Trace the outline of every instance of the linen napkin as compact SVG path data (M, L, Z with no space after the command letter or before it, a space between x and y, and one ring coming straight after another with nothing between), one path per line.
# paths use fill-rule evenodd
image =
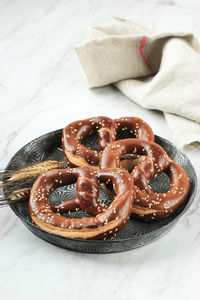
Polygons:
M170 127L173 131L179 146L185 150L199 146L200 148L200 44L196 38L190 33L180 32L169 32L156 34L151 30L135 23L131 21L116 17L114 17L108 22L99 26L88 28L86 35L86 41L79 45L75 46L75 49L81 64L85 80L89 88L98 87L110 84L114 84L121 92L141 106L148 109L155 109L163 112Z

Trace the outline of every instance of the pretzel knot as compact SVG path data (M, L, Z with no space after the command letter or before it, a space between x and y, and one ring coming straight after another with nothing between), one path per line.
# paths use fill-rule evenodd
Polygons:
M154 135L152 130L148 124L141 119L134 117L128 117L116 119L113 120L104 116L96 117L95 118L82 120L71 123L63 129L62 140L62 145L67 161L68 159L70 167L81 166L88 166L94 169L97 169L100 161L103 149L107 146L112 142L116 140L117 134L120 130L129 130L133 137L146 139L150 141L154 141ZM98 143L99 151L93 150L81 144L82 139L87 135L93 132L93 131L97 131L98 137Z
M72 169L53 169L48 171L39 177L35 182L31 191L29 203L29 209L30 215L34 223L44 230L66 237L82 239L106 239L110 237L115 236L117 232L123 228L127 222L133 209L133 200L135 196L135 191L133 187L133 180L127 171L120 169L116 170L111 168L100 169L95 172L89 168L76 168ZM56 188L74 183L76 182L77 198L65 201L59 205L51 205L49 201L49 196ZM99 182L106 182L107 180L113 183L116 195L110 206L105 206L99 202ZM59 214L76 208L79 207L87 213L94 215L86 218L67 218Z
M155 143L140 139L123 139L125 140L116 141L110 144L102 153L101 168L119 168L120 164L120 159L124 154L131 153L145 155L144 159L132 170L131 175L133 179L136 190L136 196L133 208L134 215L145 220L152 220L166 217L178 209L185 199L189 191L189 180L186 171L180 166L169 158L163 148ZM148 182L162 172L166 172L168 174L171 183L169 191L166 193L155 193Z

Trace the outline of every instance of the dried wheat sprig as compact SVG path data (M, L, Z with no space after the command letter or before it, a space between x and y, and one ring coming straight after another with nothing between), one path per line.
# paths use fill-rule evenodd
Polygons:
M5 192L0 191L0 207L12 204L14 202L24 200L28 198L31 190L31 187L27 187L29 188L24 188L8 192L4 193ZM6 193L6 197L5 195Z
M28 166L18 170L9 171L8 170L7 175L5 171L3 176L7 176L8 174L9 178L8 181L17 181L28 178L33 178L47 171L47 170L57 168L66 165L66 162L61 162L49 160L46 161L34 164Z
M9 199L12 201L15 201L24 199L28 196L29 196L31 189L31 187L27 187L29 188L24 188L16 190L9 195Z
M30 165L26 167L19 169L11 170L7 170L0 173L0 207L7 205L16 201L22 200L28 196L33 183L36 178L43 173L51 169L60 168L58 167L67 166L67 162L65 161L62 162L51 160L46 161ZM27 186L19 189L19 186L24 184Z

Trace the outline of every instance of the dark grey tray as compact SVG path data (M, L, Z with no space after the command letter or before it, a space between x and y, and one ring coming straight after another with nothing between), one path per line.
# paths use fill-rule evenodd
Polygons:
M22 221L27 228L40 238L57 246L74 251L89 253L111 253L129 250L143 246L150 243L162 236L170 230L187 210L193 201L196 191L197 181L195 171L191 163L185 154L181 152L170 142L156 135L156 142L164 148L170 157L182 166L186 170L190 180L190 190L187 198L180 208L173 214L169 217L159 221L147 222L141 221L131 218L123 230L119 232L117 236L111 240L100 241L73 239L60 236L47 232L37 227L31 220L28 211L28 199L14 203L10 206L15 213ZM37 138L26 145L16 153L8 164L7 169L13 169L22 167L32 163L48 160L56 160L61 161L65 160L63 151L61 145L61 137L62 129L46 134ZM75 184L57 189L51 196L51 201L59 202L62 198L69 199L74 197L76 193L76 189ZM166 192L169 188L170 183L167 175L163 173L155 179L151 181L151 185L156 192ZM95 133L87 136L83 142L94 149L97 149L97 138ZM102 189L100 191L100 202L109 203L109 199ZM122 130L118 135L118 139L128 137L130 135ZM75 217L86 216L81 210L72 214Z

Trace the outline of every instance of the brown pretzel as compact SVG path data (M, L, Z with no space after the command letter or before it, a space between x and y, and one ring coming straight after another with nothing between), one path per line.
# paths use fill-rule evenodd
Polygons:
M116 233L124 227L128 220L132 211L133 205L133 201L135 194L133 187L133 181L132 179L126 170L103 169L94 172L87 168L76 168L72 169L55 169L47 171L36 180L31 191L29 203L29 209L30 215L34 223L44 230L66 237L82 239L106 239L116 235ZM52 210L57 210L57 208L52 208L48 198L49 196L56 188L76 182L77 180L77 197L79 204L85 211L95 215L94 217L83 218L79 219L73 218L67 218L56 213ZM98 194L98 179L101 181L111 181L115 187L116 196L110 207L104 207L99 203Z
M184 169L169 158L163 148L162 148L157 144L139 139L127 139L114 142L104 149L102 156L101 164L101 168L110 167L118 168L120 164L120 157L128 153L141 154L146 156L133 170L131 174L133 178L136 189L136 200L133 209L133 213L140 218L147 220L152 220L166 217L178 209L185 199L189 190L189 179ZM155 193L149 185L149 181L164 171L169 174L171 185L170 190L166 193Z
M89 166L94 169L97 169L101 158L101 154L103 149L112 142L116 140L116 135L118 130L124 130L129 129L132 134L137 138L141 138L149 140L154 142L154 135L152 130L148 124L141 119L134 117L126 117L113 120L109 118L101 116L102 117L98 117L77 121L70 124L63 129L62 140L62 146L67 160L69 160L71 166ZM98 133L99 143L99 152L90 149L81 144L82 138L96 129Z
M144 189L136 188L136 198L135 205L133 208L133 213L140 217L146 219L144 220L149 220L160 219L168 216L172 213L176 211L185 200L189 191L189 180L186 171L179 165L175 161L170 161L169 166L165 169L165 173L167 173L170 179L170 183L171 183L169 191L166 193L154 193L154 192L149 185L149 181L150 180L146 179L146 185L143 186ZM135 175L133 170L133 178L134 178L140 175ZM138 178L138 184L143 180Z
M116 131L120 130L125 130L129 129L131 134L132 133L133 133L135 138L145 139L146 140L154 142L155 138L152 130L150 126L143 120L139 118L135 117L121 117L123 118L115 119L114 120L114 121L116 125Z

